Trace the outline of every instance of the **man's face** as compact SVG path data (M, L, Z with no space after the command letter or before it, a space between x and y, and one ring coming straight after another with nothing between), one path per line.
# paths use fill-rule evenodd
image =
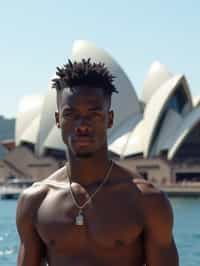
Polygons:
M109 110L109 106L110 106L108 98L103 94L103 90L99 88L93 88L83 87L79 86L72 89L66 88L61 92L59 108L59 111L56 115L56 120L57 124L61 129L63 141L67 145L69 150L77 157L85 158L92 156L96 152L106 147L107 145L107 129L111 127L113 122L113 112Z

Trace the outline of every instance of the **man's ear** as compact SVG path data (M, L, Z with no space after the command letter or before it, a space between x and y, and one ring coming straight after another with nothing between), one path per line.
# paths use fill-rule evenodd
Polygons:
M59 112L55 112L55 119L57 127L60 128L60 121L59 116Z
M114 114L113 110L111 110L109 111L108 124L108 128L112 128L114 119Z

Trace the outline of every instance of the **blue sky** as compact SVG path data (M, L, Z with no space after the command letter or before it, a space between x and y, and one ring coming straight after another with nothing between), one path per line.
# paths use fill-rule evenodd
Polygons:
M192 1L177 0L159 1L143 1L125 0L121 1L107 0L96 1L88 0L81 1L53 0L36 0L32 1L24 0L12 1L1 1L0 8L0 85L1 96L0 114L9 117L14 117L18 109L18 105L21 98L26 95L44 94L47 90L49 80L54 73L57 66L63 64L71 54L72 45L74 40L83 39L94 42L98 46L103 48L111 54L125 70L132 82L139 96L141 95L143 83L149 67L152 62L157 60L166 65L172 73L184 73L188 81L193 95L200 95L200 66L200 2L196 0Z

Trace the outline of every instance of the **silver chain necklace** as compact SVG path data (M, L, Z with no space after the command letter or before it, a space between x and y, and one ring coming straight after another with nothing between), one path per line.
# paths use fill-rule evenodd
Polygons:
M102 182L97 188L90 196L89 194L89 199L84 202L84 204L80 205L77 201L72 190L71 184L70 173L69 175L69 170L68 166L66 166L66 170L67 176L69 180L69 188L71 196L75 205L79 210L77 215L75 219L75 225L79 225L80 226L84 225L84 215L83 210L86 205L91 201L96 194L101 189L108 179L110 175L113 165L113 161L111 161L111 163L105 174L105 176Z

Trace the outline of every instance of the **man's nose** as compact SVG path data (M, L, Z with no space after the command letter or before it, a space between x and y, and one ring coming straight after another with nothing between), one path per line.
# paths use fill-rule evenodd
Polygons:
M89 130L88 126L82 125L77 127L76 127L75 131L77 135L88 135L90 132L90 128Z
M91 131L91 127L89 122L87 118L86 120L85 118L83 119L79 119L79 120L76 126L75 131L77 134L89 134Z

